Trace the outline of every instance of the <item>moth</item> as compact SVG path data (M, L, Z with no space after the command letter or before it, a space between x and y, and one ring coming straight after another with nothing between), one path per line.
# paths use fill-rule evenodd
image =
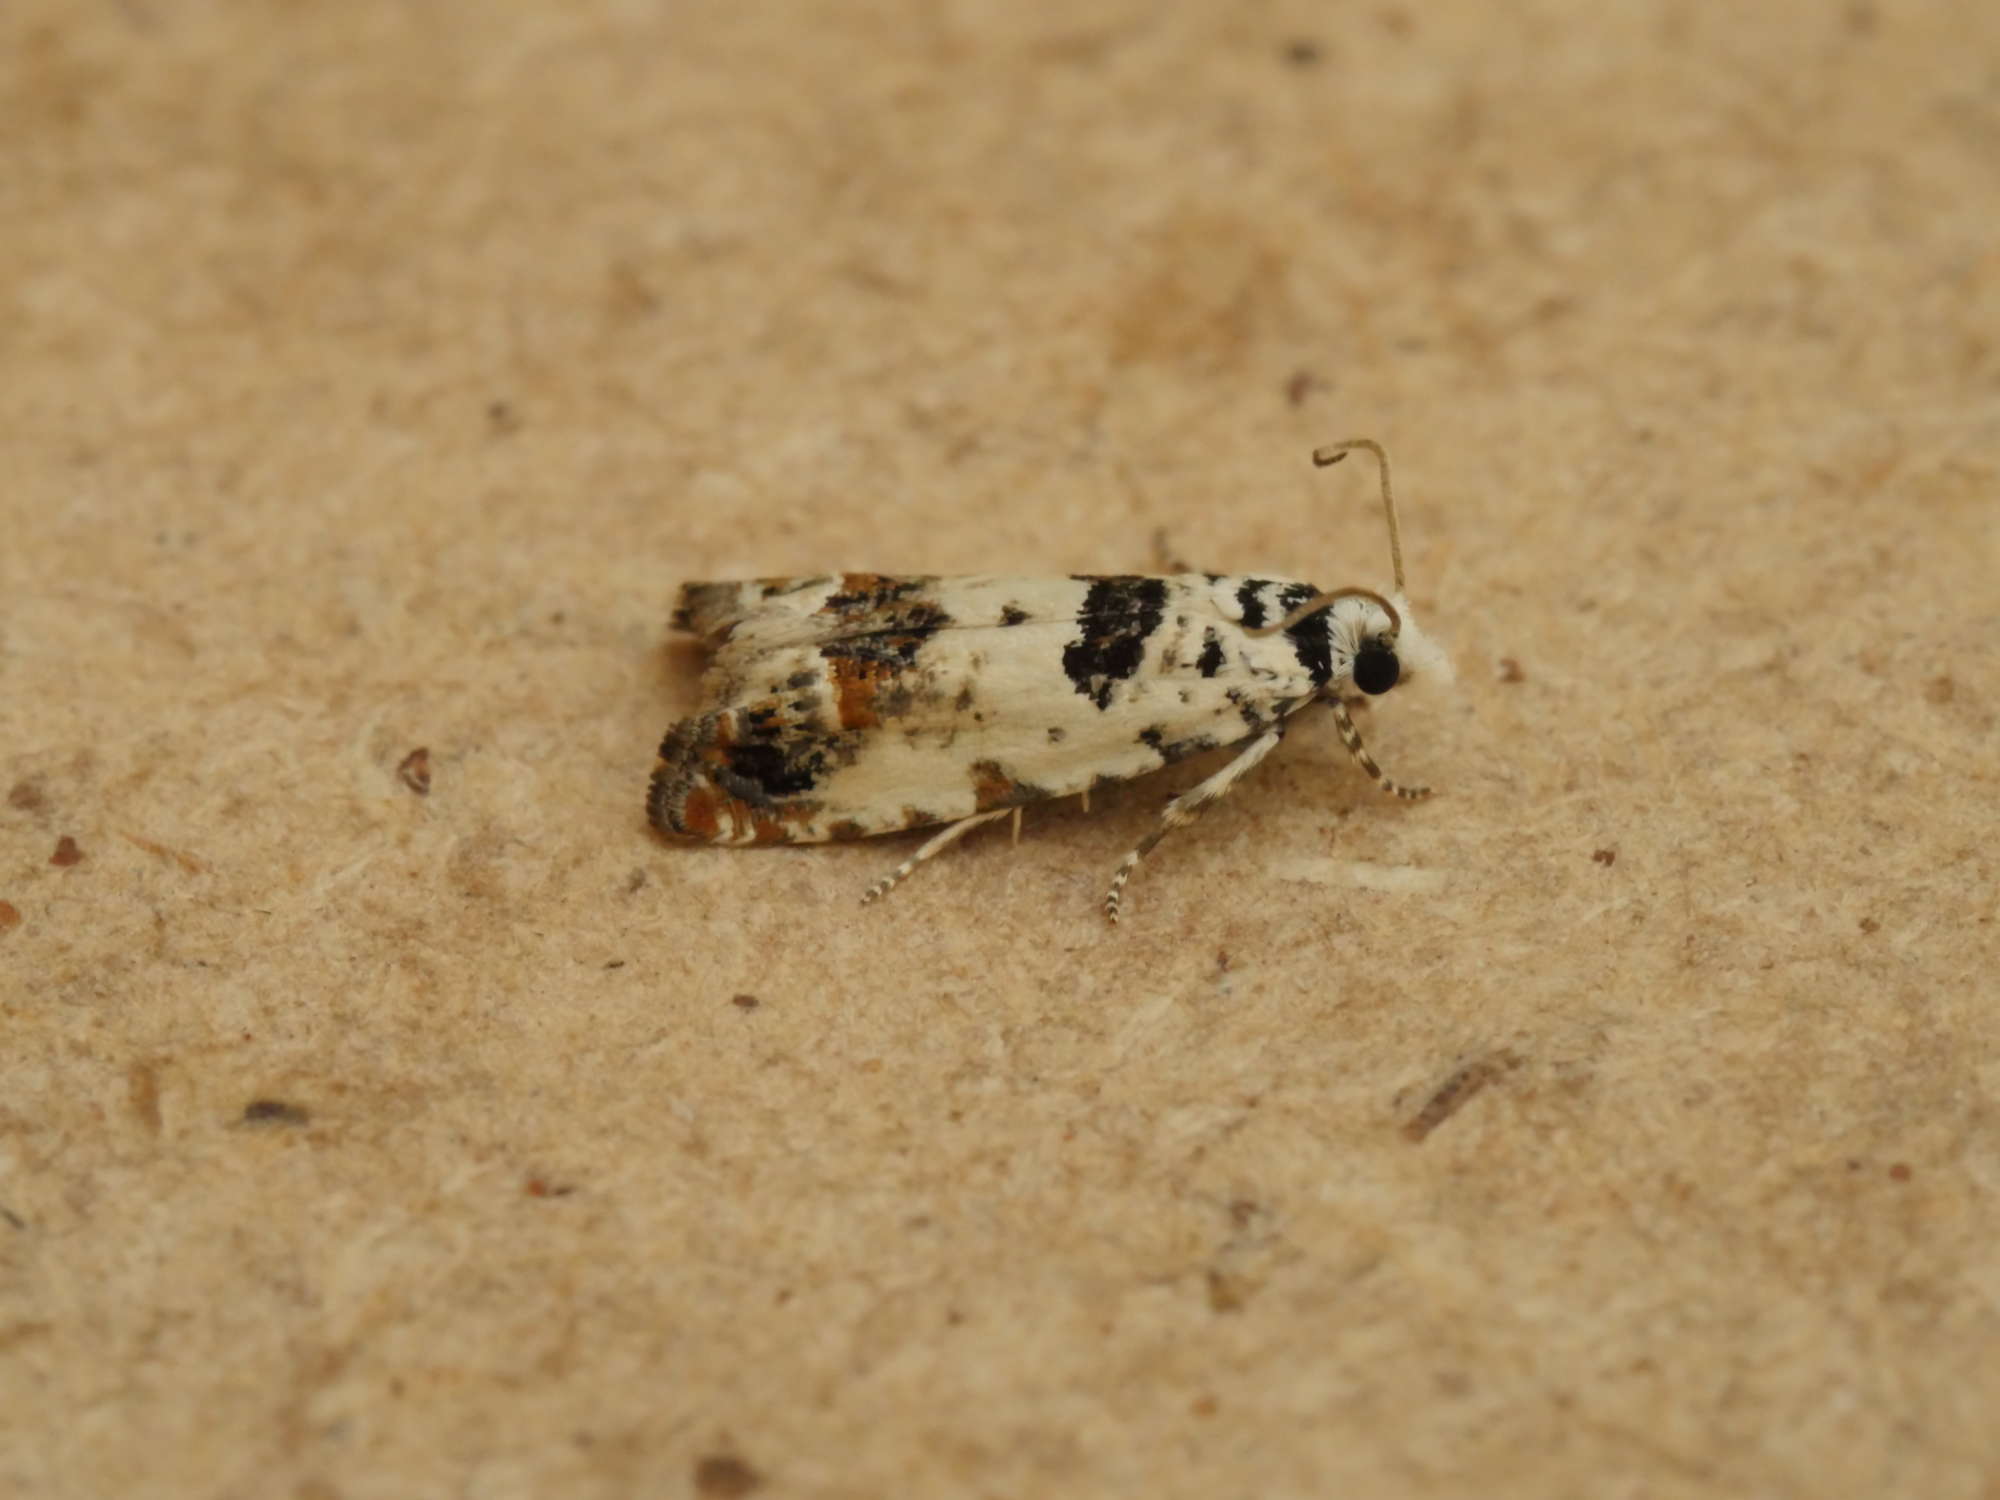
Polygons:
M1166 834L1192 823L1268 755L1303 709L1325 703L1348 755L1389 796L1412 802L1431 791L1389 780L1363 745L1344 698L1377 697L1423 673L1449 678L1449 661L1418 629L1407 598L1388 456L1376 442L1360 438L1316 450L1314 464L1328 467L1358 448L1376 457L1394 579L1392 593L1355 585L1329 590L1285 578L1194 573L1065 577L837 575L685 583L673 621L711 649L699 710L666 733L648 789L648 821L666 837L728 845L806 844L933 828L932 836L862 896L872 902L975 828L1011 814L1018 840L1021 807L1132 779L1206 751L1235 746L1239 753L1198 784L1168 801L1157 825L1118 863L1102 908L1117 923L1130 875Z

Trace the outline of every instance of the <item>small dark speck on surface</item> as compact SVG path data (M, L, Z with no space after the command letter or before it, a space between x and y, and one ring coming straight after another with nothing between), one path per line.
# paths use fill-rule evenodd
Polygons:
M1912 1176L1912 1168L1906 1163L1899 1162L1891 1165L1887 1172L1891 1179L1898 1182L1908 1182Z
M17 1231L25 1231L28 1227L26 1221L22 1219L11 1210L0 1205L0 1219Z
M1601 865L1608 867L1615 863L1617 856L1616 850L1609 848L1600 848L1593 851L1592 859Z
M1499 658L1497 666L1498 679L1504 683L1519 683L1526 680L1526 675L1521 665L1516 659L1509 657Z
M51 865L62 867L71 867L81 862L85 856L73 837L67 834L60 836L49 861Z
M1413 1143L1421 1143L1435 1130L1489 1085L1521 1065L1523 1059L1511 1051L1503 1050L1475 1059L1454 1070L1432 1093L1425 1103L1403 1128L1404 1137Z
M524 1184L524 1191L529 1196L537 1198L560 1198L572 1195L578 1190L573 1185L563 1184L553 1184L541 1177L529 1177Z
M1322 61L1323 53L1320 43L1308 38L1297 38L1287 42L1283 50L1283 58L1289 65L1302 68L1311 67Z
M740 1009L746 1011L757 1009L761 1003L757 996L746 993L739 993L732 996L731 1004Z
M698 1459L694 1469L694 1484L697 1494L715 1500L734 1500L751 1494L764 1484L763 1476L745 1460L732 1454L711 1454Z
M397 769L398 777L409 790L419 796L427 796L431 788L432 780L428 748L421 746L410 751L399 763Z
M15 783L9 790L6 798L8 806L19 811L32 812L42 811L47 805L46 794L36 781L24 779Z
M622 959L616 959L605 962L603 966L604 970L614 970L622 968L626 966L627 961Z
M1874 918L1867 915L1859 919L1859 930L1865 934L1872 934L1880 930L1880 923Z
M274 1098L258 1098L245 1105L240 1118L245 1125L302 1126L310 1121L310 1111L303 1106Z
M12 903L0 899L0 932L5 932L19 926L23 920L20 912Z
M1206 1275L1208 1301L1211 1311L1220 1314L1241 1313L1248 1299L1247 1290L1241 1280L1215 1268L1210 1268Z
M1294 407L1301 406L1314 391L1328 388L1327 383L1311 371L1303 368L1294 372L1288 379L1285 386L1285 392L1288 403Z

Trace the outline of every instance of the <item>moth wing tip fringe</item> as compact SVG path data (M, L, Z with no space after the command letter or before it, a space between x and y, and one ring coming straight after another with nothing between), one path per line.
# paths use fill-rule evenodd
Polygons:
M673 628L711 642L719 641L744 615L742 601L743 585L739 582L692 580L682 584L669 620Z
M649 825L660 835L679 841L700 840L713 835L688 825L682 815L685 803L699 776L691 764L700 739L699 719L687 719L676 724L667 732L660 745L657 761L648 782L646 808Z

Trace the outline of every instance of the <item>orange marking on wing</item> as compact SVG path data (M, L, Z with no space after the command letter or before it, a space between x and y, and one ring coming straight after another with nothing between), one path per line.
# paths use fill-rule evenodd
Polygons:
M678 813L678 821L688 835L711 840L717 838L721 830L721 815L726 798L714 788L706 785L692 788L682 800Z
M843 731L877 727L881 721L875 698L881 688L896 673L884 662L853 657L841 657L829 662L834 690L838 724Z
M894 581L888 576L869 572L849 572L840 575L840 586L830 594L828 600L821 607L820 613L840 613L853 611L854 605L849 596L872 598Z
M753 842L757 844L772 844L796 842L800 830L793 825L809 822L811 815L810 809L781 804L774 809L755 811L744 809L750 816Z
M808 830L818 807L809 800L783 801L762 808L732 796L710 782L702 781L689 789L679 805L678 823L687 836L712 841L738 842L746 838L754 844L797 843Z
M982 812L1012 805L1017 791L1017 784L995 761L983 760L973 764L971 768L977 811Z

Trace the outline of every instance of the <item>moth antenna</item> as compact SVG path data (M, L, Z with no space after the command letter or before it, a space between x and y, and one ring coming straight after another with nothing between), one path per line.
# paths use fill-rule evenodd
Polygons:
M1317 594L1297 606L1274 623L1258 628L1245 628L1243 633L1253 636L1265 636L1290 629L1303 620L1330 607L1344 598L1359 597L1374 603L1390 616L1392 637L1400 634L1401 624L1399 612L1390 600L1373 590L1357 586Z
M1329 467L1341 461L1349 452L1358 449L1372 453L1378 461L1382 498L1389 537L1393 571L1397 593L1406 592L1397 513L1393 497L1389 461L1383 447L1373 439L1359 438L1324 446L1313 451L1312 460L1317 467ZM1350 587L1318 594L1297 606L1272 625L1245 631L1249 635L1263 636L1289 629L1347 597L1364 597L1382 608L1390 618L1392 636L1401 634L1400 614L1390 601L1375 591L1359 587Z
M1383 446L1371 439L1362 438L1343 441L1316 449L1311 456L1316 467L1329 467L1343 459L1348 452L1358 449L1372 453L1378 461L1381 492L1389 537L1395 586L1398 593L1406 593L1397 512L1393 497L1389 461Z

